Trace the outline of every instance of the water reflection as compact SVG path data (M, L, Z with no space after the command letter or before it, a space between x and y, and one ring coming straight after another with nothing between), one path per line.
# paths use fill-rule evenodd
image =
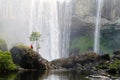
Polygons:
M17 75L13 73L11 74L0 74L0 80L15 80L16 76Z
M84 77L88 74L85 73L85 75L83 72L73 71L61 71L57 70L59 71L52 71L48 77L46 77L48 78L44 80L90 80Z
M86 78L85 79L86 73L85 74L82 72L74 71L70 71L58 70L54 71L56 70L52 71L40 71L42 72L35 71L29 72L31 71L24 72L20 72L12 74L6 75L5 74L3 75L0 74L0 80L90 80Z
M40 76L41 77L46 73L42 71L43 72L33 71L28 71L26 72L19 72L16 77L15 80L39 80Z

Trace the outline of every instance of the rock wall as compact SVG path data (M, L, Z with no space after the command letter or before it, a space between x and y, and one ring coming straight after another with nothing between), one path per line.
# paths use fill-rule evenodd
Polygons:
M74 3L73 14L79 16L96 16L97 5L97 1L95 0L75 0ZM120 0L103 0L102 16L102 18L105 18L109 20L114 20L119 18L120 16L120 7L119 3L120 5Z
M120 0L104 0L104 4L103 8L102 17L107 19L110 20L115 20L119 18L120 16L120 7L119 3L120 5Z
M75 0L74 4L75 4L74 6L75 12L73 13L80 16L93 15L95 11L96 0Z
M72 44L70 47L74 47L78 44L79 44L77 47L79 50L82 45L80 46L80 42L79 42L83 36L88 37L92 39L93 42L94 38L94 33L96 20L97 8L97 0L74 0L73 3L73 14L72 19L71 32L71 44ZM101 17L101 26L102 24L101 31L101 37L103 37L102 32L104 28L105 30L106 26L106 25L110 25L106 27L109 28L110 28L110 26L118 28L117 27L116 25L120 26L120 0L103 0L103 4ZM114 37L117 37L116 41L112 39L114 41L112 41L113 43L111 43L115 45L117 44L119 48L118 42L119 40L117 35L118 35L120 34L115 32L116 36L115 34ZM78 40L79 43L76 43L76 44L73 42L76 42ZM112 50L116 48L115 46L114 48L110 49ZM110 35L112 38L113 33ZM105 37L105 39L109 38L107 37L109 36ZM102 46L105 48L106 50L106 46ZM108 32L111 30L107 30ZM114 43L115 41L117 43ZM70 49L71 51L73 50L71 49ZM72 43L74 43L73 45Z
M73 2L73 13L71 31L71 35L73 36L84 34L83 30L84 31L89 34L89 32L92 34L89 36L93 35L95 24L96 17L97 7L97 1L95 0L76 0L74 1ZM103 0L103 1L102 16L101 14L102 19L101 24L104 25L107 23L112 22L118 20L119 20L120 14L120 0ZM92 30L92 31L88 31L88 30ZM82 30L83 33L81 33Z

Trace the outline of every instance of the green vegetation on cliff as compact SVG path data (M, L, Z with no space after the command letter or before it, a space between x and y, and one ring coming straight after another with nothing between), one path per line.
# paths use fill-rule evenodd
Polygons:
M104 25L104 27L101 31L101 37L100 41L101 39L101 44L102 48L101 46L101 51L105 53L111 53L117 49L119 49L120 48L120 44L119 39L120 41L120 28L119 27L120 25L113 23L115 24L110 24Z
M120 70L120 60L116 60L114 61L109 65L109 69L111 69Z
M115 50L120 48L120 40L119 42L120 38L120 27L119 27L120 25L115 23L111 23L104 25L101 29L100 44L100 53L107 53L112 54L113 50L114 52ZM79 37L72 39L71 38L71 42L70 49L72 53L81 53L91 50L93 50L94 42L94 35L93 37L89 36L88 35L88 34L84 35L83 35Z
M76 53L77 51L77 53L81 53L91 50L93 50L93 40L89 37L84 36L80 38L77 38L71 41L70 50L71 50Z

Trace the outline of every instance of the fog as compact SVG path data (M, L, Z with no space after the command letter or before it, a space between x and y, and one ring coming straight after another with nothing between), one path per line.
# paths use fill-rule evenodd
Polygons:
M29 13L30 9L30 0L0 0L0 34L1 38L5 39L7 41L8 45L9 48L17 43L20 43L18 42L23 43L29 45L29 19L30 11Z

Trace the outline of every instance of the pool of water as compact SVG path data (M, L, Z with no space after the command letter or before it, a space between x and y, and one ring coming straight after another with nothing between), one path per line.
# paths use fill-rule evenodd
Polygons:
M39 71L31 71L21 72L9 74L0 74L0 80L91 80L85 77L89 74L81 71L80 72L78 71L72 71L58 70L54 70L52 71L45 71L39 72L41 71L37 72Z

